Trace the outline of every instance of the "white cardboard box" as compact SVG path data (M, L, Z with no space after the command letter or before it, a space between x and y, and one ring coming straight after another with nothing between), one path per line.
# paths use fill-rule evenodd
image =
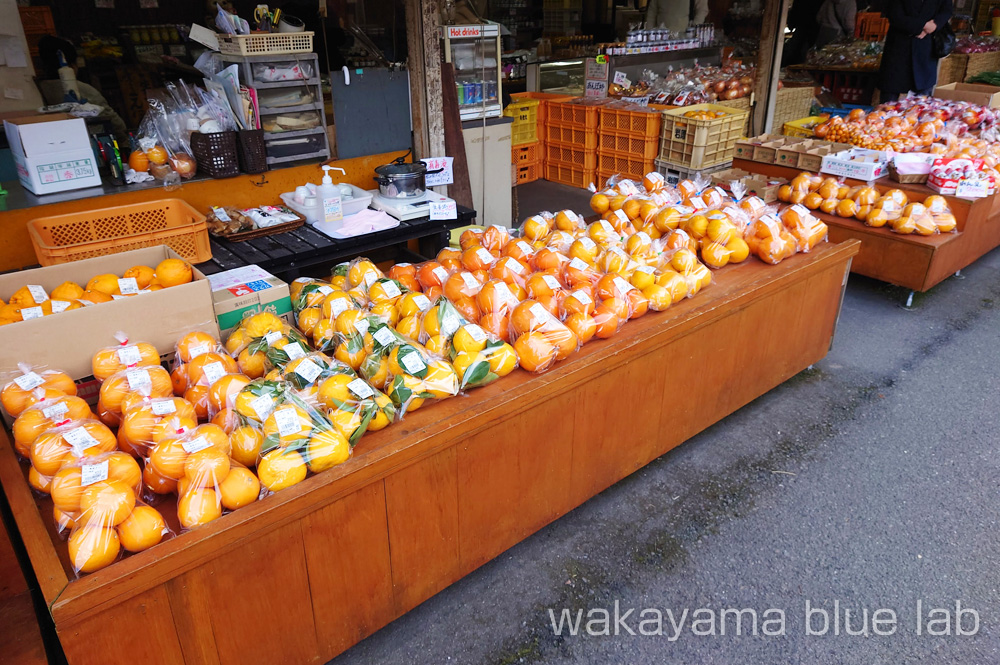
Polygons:
M872 181L889 175L888 165L886 156L884 152L856 148L823 156L821 172L866 181Z
M46 194L102 185L97 163L84 120L64 114L53 114L22 117L4 121L5 132L14 158L20 182L28 190L37 195Z

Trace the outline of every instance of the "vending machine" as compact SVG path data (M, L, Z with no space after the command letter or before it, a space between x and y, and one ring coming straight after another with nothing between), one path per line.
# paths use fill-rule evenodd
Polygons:
M446 61L454 65L458 101L461 121L502 116L501 93L501 46L499 24L483 24L442 26Z

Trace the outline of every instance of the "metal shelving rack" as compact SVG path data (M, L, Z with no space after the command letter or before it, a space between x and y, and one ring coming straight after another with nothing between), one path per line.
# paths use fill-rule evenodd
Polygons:
M302 130L279 132L264 132L265 145L268 165L318 158L329 159L330 153L324 103L319 73L318 56L314 53L296 53L292 54L266 54L246 56L220 54L222 61L239 64L241 83L258 91L266 89L306 87L314 94L314 101L310 103L284 107L266 107L259 104L259 114L261 118L268 115L309 111L318 111L321 121L319 127ZM284 81L259 81L254 77L252 64L257 63L275 63L278 62L293 62L312 65L313 78ZM272 146L279 140L319 134L322 138L323 149L299 154L280 156L272 156Z

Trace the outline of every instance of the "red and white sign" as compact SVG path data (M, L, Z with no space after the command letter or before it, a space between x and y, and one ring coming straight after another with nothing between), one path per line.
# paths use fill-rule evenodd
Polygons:
M449 26L447 29L447 35L449 39L466 38L478 38L482 36L482 26Z

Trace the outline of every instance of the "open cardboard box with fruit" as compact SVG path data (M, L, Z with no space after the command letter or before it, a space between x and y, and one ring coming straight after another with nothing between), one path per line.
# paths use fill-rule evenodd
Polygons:
M39 369L58 368L78 381L91 376L93 350L114 344L113 334L123 327L131 338L144 340L154 345L161 355L172 353L176 341L183 333L198 330L218 335L210 286L206 276L196 269L192 269L191 281L155 291L146 292L0 326L0 378L5 382L18 372L18 364L26 362ZM84 286L97 275L121 275L135 266L157 266L166 259L180 259L179 254L163 245L42 268L0 275L0 296L5 302L20 289L28 285L40 285L47 295L68 281Z

